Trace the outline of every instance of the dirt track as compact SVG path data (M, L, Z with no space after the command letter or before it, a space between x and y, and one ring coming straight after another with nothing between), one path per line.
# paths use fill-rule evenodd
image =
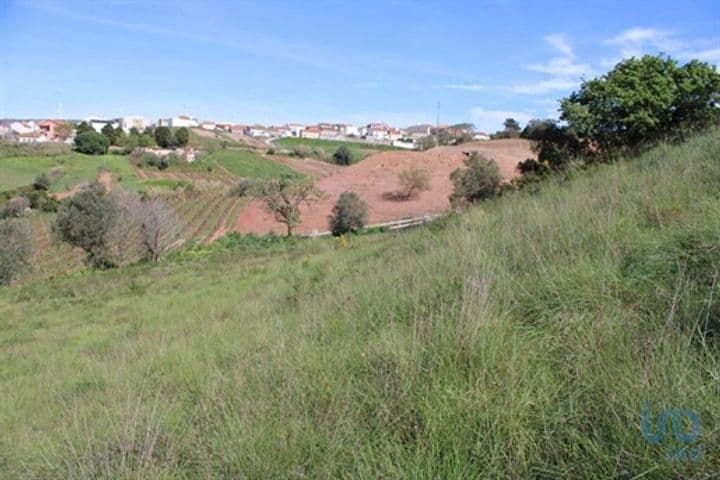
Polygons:
M449 196L453 188L448 176L452 171L461 166L468 152L476 151L496 161L506 181L516 175L515 167L517 163L528 158L537 158L528 141L517 139L509 139L465 144L455 147L438 147L425 152L395 151L382 152L370 156L358 163L317 180L315 185L329 194L329 198L310 207L302 206L302 223L296 228L296 233L310 233L327 229L327 218L338 196L344 191L354 191L369 204L369 223L377 223L404 218L445 212L449 207ZM430 176L431 190L423 193L416 198L406 201L389 200L382 195L398 190L397 177L402 170L412 166L418 166L427 170ZM260 202L254 201L247 204L240 213L235 224L235 230L244 233L264 234L270 231L284 232L283 225L278 223L264 211Z

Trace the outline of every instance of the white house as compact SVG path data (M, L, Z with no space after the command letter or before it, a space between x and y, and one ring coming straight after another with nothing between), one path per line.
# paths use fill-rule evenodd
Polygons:
M103 118L91 116L84 119L84 121L94 128L97 132L101 132L102 128L109 124L114 128L118 128L120 125L120 119L115 118L113 119Z
M17 141L20 143L43 143L48 141L48 137L44 133L37 131L35 132L19 133L17 136Z
M18 121L10 123L10 130L14 133L18 135L32 133L36 132L40 129L35 121Z
M128 116L120 118L120 123L121 127L127 134L131 128L135 128L139 131L142 132L149 124L148 120L144 117L140 116Z
M289 132L289 136L296 137L301 137L303 136L303 132L306 128L303 124L292 123L287 125L287 132Z
M315 126L311 126L306 128L302 131L302 136L303 138L314 139L319 139L321 134L321 130L319 127Z
M415 142L410 138L403 138L392 141L392 145L399 148L408 149L414 149L415 147Z
M385 123L371 123L367 125L366 130L365 136L372 140L381 141L385 141L390 139L389 132L393 129Z
M266 128L258 124L246 127L244 131L244 134L251 137L269 137L270 135Z
M205 121L200 124L200 128L207 130L214 131L217 127L217 126L216 122L212 121Z
M198 121L194 118L186 114L182 114L177 116L169 118L167 127L168 126L172 128L186 127L187 128L198 127Z
M339 126L340 132L342 135L347 136L353 135L358 137L360 133L358 127L355 126L350 124L340 124Z
M474 140L481 141L486 141L490 140L490 136L487 133L483 132L476 132L473 137Z

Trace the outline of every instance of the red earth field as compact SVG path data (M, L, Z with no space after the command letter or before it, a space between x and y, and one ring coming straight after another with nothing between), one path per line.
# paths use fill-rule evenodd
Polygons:
M424 152L392 151L377 153L352 166L344 168L316 180L316 186L329 194L328 198L309 207L303 205L301 215L302 221L295 233L308 233L327 231L327 217L340 194L345 191L354 191L369 204L369 225L399 219L446 212L450 206L448 198L453 188L449 178L451 172L462 165L469 152L477 151L497 163L505 180L509 180L517 174L515 170L517 163L528 158L536 158L529 141L518 139L503 139L484 142L470 143L452 147L439 147ZM235 232L263 234L273 231L284 234L285 228L266 212L259 201L251 201L242 209L235 223ZM397 178L400 172L415 165L428 171L431 183L431 190L407 201L398 201L387 198L387 194L399 189Z

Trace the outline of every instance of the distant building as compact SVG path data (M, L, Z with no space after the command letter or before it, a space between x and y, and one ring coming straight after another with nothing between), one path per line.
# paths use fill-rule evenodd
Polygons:
M204 122L200 123L200 128L207 130L214 131L217 127L217 126L216 122L212 121L202 121Z
M133 128L134 128L141 132L149 126L149 121L145 117L139 116L127 116L120 119L121 128L127 133Z
M269 131L263 126L258 124L246 127L244 131L244 134L251 137L269 137L270 135Z
M102 128L109 124L114 128L118 128L121 122L119 118L103 118L92 116L87 118L83 120L97 131L97 132L101 132Z
M17 134L16 138L19 143L44 143L49 141L47 136L43 133L39 131L34 132L30 132Z
M486 141L490 140L490 135L484 132L476 132L473 137L474 140L481 141Z
M310 126L305 128L302 132L302 138L315 139L319 139L321 134L321 130L319 127L315 126Z
M418 125L414 125L407 128L406 130L410 136L415 137L422 137L430 135L434 127L429 124L422 124Z
M176 128L182 127L191 128L198 126L198 121L194 118L186 114L182 114L177 116L169 118L167 127Z
M35 121L15 121L10 124L10 129L13 133L17 135L37 132L40 129Z
M303 132L306 128L304 125L295 123L291 123L286 126L287 128L287 132L290 134L287 136L296 137L301 137L303 136Z

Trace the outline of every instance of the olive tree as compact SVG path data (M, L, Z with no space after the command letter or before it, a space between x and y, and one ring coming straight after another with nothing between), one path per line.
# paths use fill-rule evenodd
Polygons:
M326 197L326 193L318 189L308 180L299 180L288 176L284 176L279 178L267 180L258 184L254 189L253 195L263 202L266 210L274 216L275 220L285 224L288 237L292 235L293 229L300 221L300 208L302 204L310 205Z
M484 157L475 151L464 160L464 168L457 169L451 173L450 178L454 187L453 192L450 197L451 204L455 207L460 207L467 204L483 200L493 196L499 192L502 179L498 166L493 160Z
M419 192L428 191L431 189L429 176L427 171L418 167L411 167L400 172L398 176L398 181L401 187L401 190L398 195L401 199L407 200L411 198Z

